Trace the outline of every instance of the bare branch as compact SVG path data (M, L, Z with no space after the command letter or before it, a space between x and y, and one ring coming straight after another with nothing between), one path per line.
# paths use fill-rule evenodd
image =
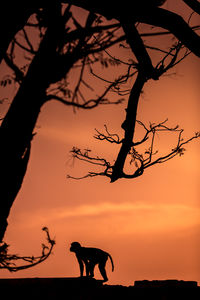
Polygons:
M92 153L90 149L86 149L83 151L80 149L76 147L72 147L74 148L70 151L72 154L72 158L75 159L98 166L103 167L104 171L102 172L91 172L91 171L87 174L81 177L74 177L70 175L67 175L67 178L72 179L77 179L77 180L86 178L90 177L101 176L105 176L110 178L110 174L112 167L108 161L106 159L98 157L99 156L92 156L88 153Z
M6 63L8 66L9 67L14 71L15 75L15 81L21 83L24 77L24 75L22 71L20 69L13 61L12 57L9 57L9 56L5 54L4 57L4 59Z
M123 23L122 22L122 27L126 35L126 37L127 41L130 46L133 53L136 56L140 70L145 74L147 78L154 78L154 70L151 59L145 47L142 39L136 27L132 23L127 22Z
M130 167L132 166L132 172L125 172L124 168L124 164L121 165L121 169L118 169L118 178L123 178L130 179L135 178L142 175L146 169L157 164L163 163L168 161L177 156L182 156L186 150L184 146L194 140L200 137L200 132L196 132L195 135L185 140L182 135L183 135L184 130L179 128L179 126L172 127L166 126L167 120L164 121L157 124L150 123L148 127L141 121L136 121L144 130L144 134L143 138L139 141L134 142L131 147L128 154ZM113 165L104 158L100 158L99 156L91 156L91 150L85 149L87 150L82 151L78 148L74 147L71 152L73 155L73 159L77 159L104 169L103 171L97 172L91 171L87 174L81 177L74 177L69 175L66 177L76 179L80 179L97 176L105 176L110 178L113 183L113 173L116 169L115 168L115 161ZM177 135L177 142L175 146L164 155L160 154L158 150L154 150L155 146L155 137L162 133L171 133ZM105 125L106 133L107 134L103 134L96 130L98 134L94 137L100 140L104 140L111 143L120 144L124 141L116 134L110 134L106 126ZM139 145L140 149L142 144L143 147L141 151L136 150ZM145 146L148 140L149 147L147 149Z
M81 91L80 90L80 86L83 81L83 77L85 66L86 58L84 58L82 62L82 65L79 78L78 82L75 88L73 93L72 102L74 102L74 101L77 96L77 92Z
M37 53L37 51L35 51L31 48L32 49L28 48L22 44L15 38L14 40L15 44L21 48L22 49L29 53L33 54L33 55Z
M111 143L120 144L122 143L122 140L120 139L118 134L111 134L108 130L107 126L105 124L104 127L106 131L106 135L102 133L101 133L96 129L95 129L97 133L98 134L94 135L94 138L98 140L102 140L101 141L105 140Z
M46 244L42 244L42 252L40 256L21 256L14 254L8 254L8 247L9 247L5 242L4 244L0 246L0 269L6 269L10 271L10 272L14 272L30 268L39 264L46 260L52 252L55 242L50 236L49 231L47 227L43 227L42 230L47 233L46 234L47 238L48 246ZM20 264L16 266L16 262L20 262ZM23 262L27 262L24 265Z
M46 96L46 101L52 100L56 100L66 105L74 106L76 108L91 109L96 107L101 104L107 105L108 104L118 104L122 103L123 99L119 99L115 101L109 101L106 97L105 99L106 94L110 91L113 85L112 83L110 86L108 86L102 94L102 95L97 98L98 99L93 99L86 101L83 103L79 103L70 101L53 94L50 94Z
M176 65L191 53L191 52L184 48L180 42L179 42L175 44L170 50L162 59L157 65L156 68L158 71L159 77L165 73ZM183 54L180 59L178 56L179 54L182 49L184 50L184 54ZM167 61L170 57L170 61L168 63Z
M183 0L190 8L200 15L200 4L198 0Z
M28 46L29 46L30 52L34 54L35 53L37 52L35 51L33 46L25 29L23 27L22 31L24 35L24 38Z

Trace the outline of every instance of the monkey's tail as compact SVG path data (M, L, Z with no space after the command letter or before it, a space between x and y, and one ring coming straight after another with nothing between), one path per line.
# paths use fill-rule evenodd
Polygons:
M114 264L111 256L108 252L108 255L110 259L112 266L112 273L114 270Z

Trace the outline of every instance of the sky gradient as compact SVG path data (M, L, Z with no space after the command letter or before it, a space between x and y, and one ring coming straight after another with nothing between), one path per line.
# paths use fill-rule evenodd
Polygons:
M93 149L101 156L106 155L115 159L115 151L111 145L93 140L94 128L101 130L104 124L108 125L112 132L118 132L125 116L125 104L114 106L102 106L90 111L79 111L74 115L73 109L52 101L44 106L38 120L35 136L32 145L31 156L28 169L23 186L12 208L5 240L10 245L10 252L22 255L40 254L40 244L45 239L41 228L46 225L57 242L53 253L47 261L40 265L31 269L12 274L7 271L1 271L0 278L21 277L65 277L79 276L78 265L73 254L69 252L70 242L78 241L85 246L98 247L112 254L115 266L115 272L111 273L111 264L107 264L109 284L121 284L130 285L136 280L168 279L193 280L200 282L200 238L199 167L200 163L199 154L199 139L186 146L187 150L183 156L175 158L167 163L150 168L141 177L130 180L120 180L114 183L110 184L107 178L97 178L78 181L66 179L67 174L81 175L91 167L72 160L69 151L74 146ZM150 81L144 88L144 93L140 101L138 113L138 119L145 122L160 122L168 118L170 126L174 126L178 124L185 129L185 136L189 137L200 129L199 113L200 109L199 94L200 61L191 54L187 59L176 67L170 74L176 72L170 76L164 76L157 82ZM173 140L168 136L160 139L160 150L173 148ZM96 269L96 277L100 279L100 275Z

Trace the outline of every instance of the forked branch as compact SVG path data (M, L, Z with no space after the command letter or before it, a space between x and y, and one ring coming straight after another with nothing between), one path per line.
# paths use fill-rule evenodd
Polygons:
M119 168L118 178L125 178L130 179L135 178L142 175L146 169L152 166L166 162L177 156L182 156L186 150L185 146L192 141L200 137L200 132L196 132L192 137L185 139L183 135L184 130L179 128L179 126L171 127L167 126L167 120L157 124L151 123L147 127L142 121L137 121L137 123L143 130L143 137L139 140L133 142L129 152L126 161L126 165L128 159L129 171L125 170L124 164L120 170ZM80 177L76 177L68 175L67 178L80 179L97 176L105 176L111 179L111 182L113 182L113 171L115 171L115 161L113 164L105 159L98 156L94 156L91 154L91 150L88 149L82 150L78 148L74 147L71 151L73 159L77 159L85 162L95 166L101 169L101 171L91 171L84 175ZM158 139L163 133L168 134L170 133L177 136L176 144L170 149L169 149L167 153L161 154L161 151L156 149L156 146ZM105 128L105 133L102 133L96 130L95 139L101 140L120 145L124 141L116 134L110 133L106 125Z

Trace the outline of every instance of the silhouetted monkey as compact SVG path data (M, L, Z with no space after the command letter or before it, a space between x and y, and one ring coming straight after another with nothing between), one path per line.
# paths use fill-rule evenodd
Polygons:
M104 281L108 281L108 279L105 268L108 257L110 258L112 266L112 271L114 271L114 266L112 258L110 254L100 249L96 248L94 248L82 247L79 242L72 242L70 249L70 251L75 253L79 264L80 270L80 275L82 278L84 269L84 265L85 263L86 272L86 276L90 277L94 277L94 271L95 265L97 265L98 263L99 270L104 280Z

